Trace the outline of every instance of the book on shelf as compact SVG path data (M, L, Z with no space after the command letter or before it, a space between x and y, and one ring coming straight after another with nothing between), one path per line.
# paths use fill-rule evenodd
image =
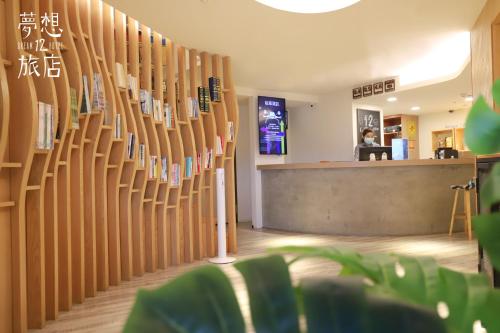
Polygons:
M150 156L149 175L150 179L154 179L158 178L158 157L156 156Z
M95 109L99 111L105 111L106 105L104 94L104 86L102 78L102 75L99 73L94 73L94 83L93 92L94 90L93 98L93 102L92 106L94 110Z
M163 156L161 159L161 173L160 180L166 182L168 179L168 164L167 157Z
M162 104L161 100L154 99L153 102L153 116L156 122L157 121L161 121L163 120L162 109Z
M220 78L216 77L210 77L209 80L210 99L215 102L220 102L221 100L222 91Z
M121 123L121 116L120 114L116 114L115 117L115 122L114 126L115 130L115 138L121 138L122 136L121 130L122 132Z
M198 87L198 96L199 110L202 112L209 112L209 106L210 100L209 89L205 87Z
M88 84L88 79L86 75L82 75L83 85L83 90L82 103L80 111L80 113L86 114L91 112L90 108L91 106L90 102L90 98Z
M171 178L171 185L176 186L180 185L180 165L176 163L174 163L173 165L172 163Z
M76 89L72 88L70 88L70 94L71 100L70 104L71 116L71 128L74 129L79 129L79 121L78 106Z
M201 152L198 152L196 157L195 164L195 172L197 175L201 173L202 165L202 156Z
M175 83L175 96L176 106L176 110L180 110L180 90L178 79Z
M118 87L123 88L127 88L127 82L124 68L122 63L116 62L115 64L116 80Z
M234 122L230 121L228 121L228 125L227 132L228 130L227 137L227 142L232 142L234 139Z
M193 171L193 158L191 157L185 157L185 177L188 178L192 177Z
M167 103L165 103L163 108L164 110L164 114L165 124L167 128L174 128L175 126L173 110L171 106Z
M139 151L138 149L139 157L139 168L145 168L145 145L143 144L139 144Z
M155 85L155 72L153 66L154 66L152 63L151 76L152 90L154 91L156 90Z
M130 74L128 74L128 84L129 96L132 100L136 101L139 99L138 92L139 88L138 87L138 83L137 78L133 76Z
M54 113L53 106L42 102L38 102L38 122L36 146L37 149L54 149Z
M128 135L128 141L127 152L129 160L134 158L135 144L135 136L134 134L129 132Z
M221 155L223 154L224 146L224 138L220 136L217 136L216 145L216 153L217 155Z
M205 169L207 169L212 168L213 164L213 150L211 147L210 149L206 148L205 151Z
M188 97L187 99L188 115L189 118L198 118L199 114L199 103L197 98Z
M150 92L146 90L142 89L140 91L140 98L141 112L148 115L152 114L153 104L153 98Z

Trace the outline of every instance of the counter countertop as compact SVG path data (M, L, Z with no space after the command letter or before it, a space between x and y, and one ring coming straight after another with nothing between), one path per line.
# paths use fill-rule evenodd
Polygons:
M386 167L417 166L428 166L451 165L474 165L476 159L472 158L464 158L460 159L453 159L437 160L433 159L413 160L401 160L395 161L391 160L387 161L369 161L335 162L327 162L305 163L280 164L260 165L256 166L258 170L279 170L302 169L326 169L359 168Z

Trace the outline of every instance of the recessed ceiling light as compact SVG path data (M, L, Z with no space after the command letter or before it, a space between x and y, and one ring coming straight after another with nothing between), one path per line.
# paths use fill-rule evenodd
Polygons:
M472 102L474 99L474 97L472 96L467 96L466 98L465 96L465 101L468 102Z
M388 100L386 101L391 102L396 102L397 101L397 97L390 97L386 99Z
M418 106L413 106L411 109L411 111L419 111L422 109Z
M304 13L308 14L319 13L323 13L330 12L342 9L350 6L360 1L361 0L285 0L255 0L264 5L280 10L297 13Z

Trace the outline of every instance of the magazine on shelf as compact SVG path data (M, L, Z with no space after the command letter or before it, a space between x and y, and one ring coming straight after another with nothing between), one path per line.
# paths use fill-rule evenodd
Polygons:
M232 142L234 139L234 122L230 121L228 121L228 127L227 140L228 142Z
M82 75L83 85L83 90L82 103L80 113L82 113L86 114L91 112L90 108L91 106L90 102L90 98L88 84L88 79L86 75Z
M221 155L223 154L224 146L224 138L220 136L217 136L216 145L216 153L217 155Z
M135 135L132 133L128 133L128 143L127 150L129 160L134 158L135 142Z
M160 180L166 182L168 179L168 164L167 157L163 156L161 160L161 175Z
M38 123L36 144L35 145L37 149L54 149L54 113L53 106L42 102L38 102Z
M122 137L121 128L121 116L120 114L116 114L115 117L115 138L120 138Z
M72 88L70 88L70 93L71 101L70 105L71 113L71 128L74 129L79 129L79 121L78 106L76 89Z
M165 103L164 106L164 110L165 126L168 128L172 128L175 126L174 121L173 109L172 108L168 103Z
M139 144L139 168L145 168L145 145L143 144Z

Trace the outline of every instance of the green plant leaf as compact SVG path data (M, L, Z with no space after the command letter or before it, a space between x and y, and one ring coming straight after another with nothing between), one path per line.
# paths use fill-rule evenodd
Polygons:
M267 257L248 260L237 263L235 266L242 274L246 283L249 297L253 324L257 333L299 333L298 311L297 304L288 269L288 266L282 257L277 255Z
M438 296L438 292L440 280L438 268L439 268L435 260L427 257L415 258L400 256L399 259L399 263L404 270L404 276L397 276L395 267L393 270L393 274L390 275L390 286L406 299L408 299L416 303L424 305L435 306Z
M481 186L481 191L480 196L481 202L481 206L488 209L494 205L500 203L500 163L497 163L493 168L491 172L488 176L485 182Z
M479 319L485 308L491 290L488 279L484 274L466 274L453 271L445 268L440 268L440 274L443 282L443 286L441 290L441 300L448 308L449 312L449 316L446 320L450 326L462 332L471 332L474 322Z
M377 282L382 278L380 269L376 263L370 260L364 261L362 256L353 250L337 248L316 247L302 246L287 246L271 249L270 252L279 253L297 254L298 256L293 262L310 257L320 257L334 261L343 266L344 273L348 272L352 275L360 275L365 276Z
M206 266L185 274L154 291L140 290L133 308L130 314L124 329L124 333L155 333L159 332L190 333L198 332L209 333L245 333L245 326L235 294L229 280L221 270L213 266Z
M487 215L481 215L473 217L474 230L478 238L479 242L484 248L487 252L494 267L498 270L500 270L500 243L499 239L500 231L500 212Z
M500 290L494 289L490 291L486 303L480 314L480 320L482 321L483 327L487 329L488 332L500 332L500 322L499 318L500 300Z
M465 139L467 145L475 154L494 154L500 151L500 114L496 113L492 109L487 103L484 97L480 96L474 104L466 120ZM496 90L494 94L498 94Z
M363 283L360 278L350 278L320 279L306 279L301 282L301 286L304 302L305 314L307 322L308 332L314 333L369 332L366 309L366 298Z
M405 303L406 302L384 297L380 297L370 294L367 298L368 311L370 319L370 332L375 333L399 332L412 333L446 333L448 331L443 320L438 317L435 312L419 306Z

